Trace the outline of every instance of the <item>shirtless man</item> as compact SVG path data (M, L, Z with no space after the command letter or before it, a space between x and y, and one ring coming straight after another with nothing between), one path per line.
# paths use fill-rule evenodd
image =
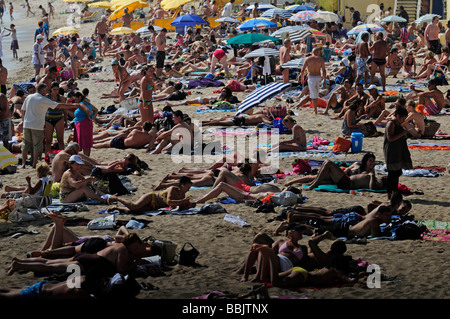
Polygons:
M413 138L421 138L425 131L425 126L424 117L421 113L417 112L415 108L416 106L414 101L409 101L409 102L406 106L407 111L409 112L408 116L402 124L408 132Z
M322 80L322 79L326 79L326 70L324 60L321 56L321 49L317 47L312 50L312 56L305 59L303 66L301 70L300 78L301 84L304 84L304 75L306 70L308 70L308 82L309 94L312 101L313 102L314 112L317 116L317 105L319 96L319 92Z
M280 66L286 63L290 60L291 42L289 38L288 38L284 40L284 44L279 50L279 56L280 60L279 64ZM289 82L289 68L283 68L282 70L283 80L284 84ZM257 4L258 3L255 3L255 9Z
M437 90L436 81L432 79L428 81L428 92L426 92L415 89L414 84L410 87L417 95L418 99L418 103L425 105L425 109L429 115L436 115L440 113L445 104L445 98L443 93L438 89Z
M424 34L427 46L430 51L438 55L442 54L439 36L440 29L438 28L439 18L440 17L437 16L433 17L432 23L427 26Z
M373 118L377 118L385 108L385 99L380 95L376 86L377 85L370 85L368 89L369 90L370 96L368 100L367 99L367 103L364 107L365 114L368 119Z
M124 133L104 140L94 142L93 148L97 149L104 148L113 148L122 149L133 148L137 149L142 148L149 144L153 145L156 139L156 130L150 122L145 122L141 128L135 128L130 131L126 130Z
M8 74L8 70L4 67L2 63L2 59L0 57L0 93L7 95L7 89L6 87Z
M9 139L10 141L12 135L13 125L11 119L11 114L10 109L6 95L2 93L0 93L0 140L7 149L9 145Z
M361 221L353 225L349 225L348 223L344 222L337 223L327 226L319 228L319 233L323 233L329 231L336 237L346 237L350 238L355 237L368 237L366 236L378 237L382 235L380 225L384 223L390 223L392 215L392 211L389 207L384 205L380 205L369 213L363 217Z
M382 189L384 185L384 179L377 179L373 173L366 173L366 172L349 176L336 164L328 160L326 160L322 165L318 172L316 177L309 185L305 190L311 190L322 184L328 184L331 182L337 185L341 189L374 189L372 190Z
M170 150L177 144L181 142L191 146L191 149L194 143L194 132L193 127L183 120L183 112L178 110L173 113L173 120L175 124L173 128L158 135L155 141L159 143L155 149L149 154L160 154L163 150L166 151Z
M58 152L52 161L51 166L52 164L52 173L54 176L54 182L60 182L63 174L68 168L69 160L72 155L79 155L84 163L81 169L81 174L86 176L90 174L92 170L95 166L101 163L89 157L88 157L83 154L79 154L80 148L78 143L69 143L65 149Z
M78 265L82 273L84 274L94 267L99 267L109 275L113 276L116 272L127 273L134 270L137 265L136 260L148 255L148 252L145 245L136 233L130 233L119 243L117 242L110 245L94 254L84 253L78 254L71 258L55 259L46 259L41 257L22 259L13 258L12 262L6 275L10 276L17 271L31 271L45 273L54 273L61 274L66 273L68 265Z
M154 13L154 17L158 19L164 19L165 17L169 17L169 13L164 10L163 8L159 7L158 7Z
M369 73L368 68L367 61L370 55L368 43L369 37L369 33L365 33L361 36L361 40L357 45L355 51L356 55L357 73L357 75L355 83L359 83L362 77L364 76L364 82L366 89L368 86L368 77Z
M104 52L108 49L109 45L107 38L108 27L107 18L104 14L100 21L96 24L94 32L97 36L99 55L100 56L104 56ZM102 52L102 43L103 45L104 50Z
M156 56L156 76L159 77L162 75L164 65L166 46L166 35L167 31L164 27L156 37L155 40L157 49Z
M447 48L450 48L450 19L447 23L447 28L445 32L445 41Z
M371 72L370 84L374 84L375 74L379 71L382 81L383 91L386 91L386 77L385 72L386 62L386 58L388 55L390 50L389 45L383 38L383 32L379 32L377 35L376 41L369 47L369 51L372 52Z
M127 11L129 11L128 8L125 8L124 10L124 14L121 19L123 24L122 26L124 27L131 28L131 23L133 20L133 16Z
M334 109L336 111L342 111L342 110L346 104L346 102L356 94L355 90L352 87L353 83L350 79L346 79L343 85L334 91L333 92L328 100L326 107L326 108L323 114L327 115L330 108Z

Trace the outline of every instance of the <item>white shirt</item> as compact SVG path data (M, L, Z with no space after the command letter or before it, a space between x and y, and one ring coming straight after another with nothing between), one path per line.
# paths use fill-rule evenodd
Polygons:
M22 109L25 113L23 124L23 128L37 130L44 130L45 120L45 116L49 108L54 109L59 103L48 98L38 93L34 93L29 95L24 101L22 105Z
M35 64L39 64L43 65L45 61L45 56L42 44L36 42L33 47L32 59L32 63ZM36 56L36 52L38 54L39 58L40 61L39 62Z
M224 17L230 17L232 14L232 5L229 1L224 7L224 8L221 15Z

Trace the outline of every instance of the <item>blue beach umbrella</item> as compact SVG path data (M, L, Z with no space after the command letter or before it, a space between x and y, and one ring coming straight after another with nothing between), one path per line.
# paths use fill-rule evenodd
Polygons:
M237 28L238 31L247 31L264 29L273 28L277 28L278 26L277 24L271 21L263 19L250 19L248 20L247 20L239 26Z
M188 14L186 15L180 16L175 19L175 20L171 22L171 26L180 27L189 26L193 26L197 25L208 24L207 23L204 19L197 15L192 15Z
M291 86L291 83L273 82L266 85L262 86L258 88L252 92L243 100L238 109L236 113L236 116L247 111L282 92Z
M292 5L285 8L286 10L292 13L296 13L302 11L307 11L312 10L316 11L313 7L305 5Z

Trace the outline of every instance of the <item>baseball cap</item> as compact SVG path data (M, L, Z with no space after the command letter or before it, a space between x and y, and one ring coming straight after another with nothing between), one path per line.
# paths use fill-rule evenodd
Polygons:
M44 36L42 34L38 34L36 38L37 40L40 39L44 39Z
M84 163L79 155L73 155L69 158L69 162L75 162L79 164L84 164Z
M377 90L377 86L373 84L369 86L368 89L368 90L372 90L373 89Z
M349 62L348 58L343 58L341 62L346 66L349 66Z

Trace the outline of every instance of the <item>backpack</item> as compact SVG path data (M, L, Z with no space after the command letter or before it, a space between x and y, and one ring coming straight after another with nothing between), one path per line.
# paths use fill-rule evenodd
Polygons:
M395 231L395 239L401 240L412 239L420 239L422 238L422 234L427 230L426 226L422 224L417 224L414 222L410 221L406 221L398 226L398 227Z

